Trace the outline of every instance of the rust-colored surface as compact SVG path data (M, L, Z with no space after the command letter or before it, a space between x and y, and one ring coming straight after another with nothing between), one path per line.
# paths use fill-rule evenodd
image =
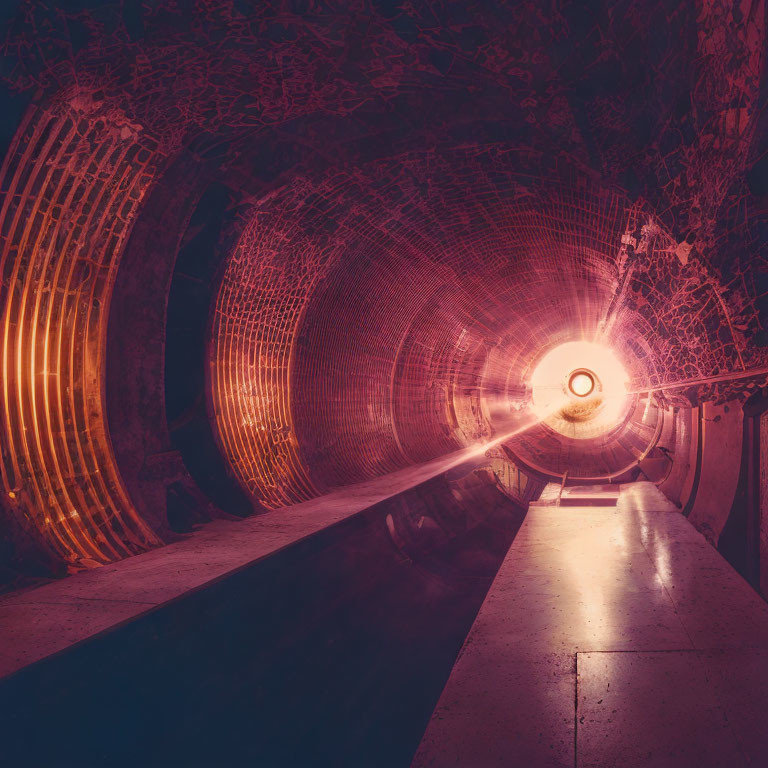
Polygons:
M5 500L21 526L41 537L67 562L102 563L141 551L160 542L137 514L124 491L111 449L103 411L103 372L107 309L121 248L154 172L153 142L137 136L129 121L117 114L102 114L94 103L73 99L29 110L3 165L0 182L3 193L0 215L2 272L0 358L2 362L2 478Z

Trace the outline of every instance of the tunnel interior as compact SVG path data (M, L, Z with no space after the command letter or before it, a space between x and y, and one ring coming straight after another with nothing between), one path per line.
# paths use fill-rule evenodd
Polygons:
M768 591L768 188L764 0L487 2L171 0L21 0L3 6L0 81L0 382L0 612L34 601L38 590L172 561L180 547L224 546L259 524L266 531L372 496L355 512L227 572L72 648L0 676L0 698L11 712L1 733L15 764L101 764L409 765L474 622L532 504L558 503L645 482L655 487L762 599ZM39 711L59 712L42 742L33 738Z

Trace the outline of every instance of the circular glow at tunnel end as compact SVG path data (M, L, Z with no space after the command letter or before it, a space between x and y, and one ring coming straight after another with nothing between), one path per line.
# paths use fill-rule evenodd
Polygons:
M629 403L627 390L629 378L623 364L611 348L594 342L576 341L562 344L552 349L543 356L534 369L530 379L531 409L537 418L556 432L577 439L594 438L609 431L621 422Z
M587 397L594 391L595 385L595 378L592 372L584 370L577 370L570 375L569 380L568 387L571 393L579 397Z

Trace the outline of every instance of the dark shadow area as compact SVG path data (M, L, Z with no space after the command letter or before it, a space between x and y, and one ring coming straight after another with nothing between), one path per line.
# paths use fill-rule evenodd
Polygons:
M179 250L168 300L165 358L165 397L168 426L173 446L180 452L185 466L203 493L221 509L232 515L245 516L253 513L253 504L229 473L216 444L206 406L205 372L210 310L216 287L216 278L223 256L219 249L220 234L233 212L229 209L231 192L221 184L212 184L203 195L192 216Z
M765 413L768 408L768 397L764 388L756 392L745 401L739 479L730 513L718 542L718 550L741 575L764 597L765 574L768 569L762 555L761 540L763 527L760 501L761 497L763 450L761 446L761 431Z
M0 684L1 736L4 766L408 766L462 644L525 513L493 485L491 474L473 474L453 482L440 478L380 504L275 555L80 646L24 670ZM45 719L45 736L40 735L41 717Z

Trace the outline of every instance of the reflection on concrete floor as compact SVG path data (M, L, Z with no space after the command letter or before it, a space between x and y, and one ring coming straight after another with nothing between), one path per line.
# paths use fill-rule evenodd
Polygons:
M414 760L413 766L678 766L725 766L762 765L768 752L768 606L651 483L622 485L616 506L559 506L553 503L533 505L488 594L452 672Z

